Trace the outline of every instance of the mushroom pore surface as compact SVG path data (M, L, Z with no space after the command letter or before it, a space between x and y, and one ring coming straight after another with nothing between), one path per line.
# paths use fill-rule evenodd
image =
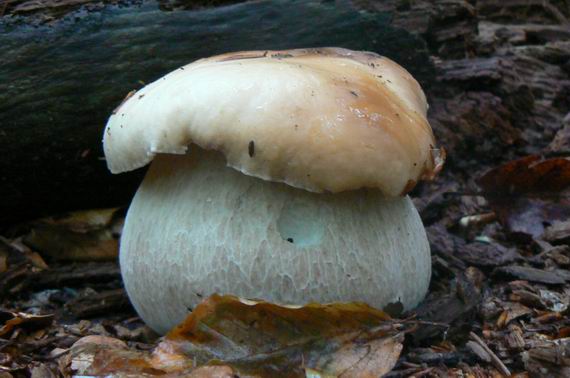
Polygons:
M423 225L409 196L385 199L379 191L368 189L332 194L318 194L244 175L228 167L222 153L192 148L188 155L157 155L152 164L129 209L121 243L120 260L123 277L129 297L143 320L157 332L164 333L183 320L191 309L211 293L230 294L252 299L256 298L283 304L301 305L310 302L339 302L362 301L380 309L392 303L406 310L417 305L427 292L431 271L429 246Z

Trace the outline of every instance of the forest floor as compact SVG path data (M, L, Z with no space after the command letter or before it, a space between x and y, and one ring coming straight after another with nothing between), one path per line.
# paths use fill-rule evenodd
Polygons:
M524 376L570 377L570 159L570 79L570 5L567 1L529 0L430 0L373 2L354 0L355 6L371 11L397 9L393 23L426 39L436 71L436 82L427 89L431 123L439 143L447 148L448 160L442 173L433 182L420 185L412 194L431 240L433 276L428 296L418 308L389 321L397 335L389 332L394 359L388 377L427 376ZM102 336L95 341L107 347L147 352L155 348L160 339L138 319L124 292L116 259L124 208L83 212L14 226L0 240L0 293L2 300L0 320L0 377L51 377L78 374L91 364L97 351L78 350L88 336ZM47 2L6 0L0 4L0 14L18 13ZM203 371L196 376L234 376L231 367L227 370ZM165 375L151 364L133 375ZM225 299L213 298L212 306L220 305ZM131 361L141 355L121 357Z

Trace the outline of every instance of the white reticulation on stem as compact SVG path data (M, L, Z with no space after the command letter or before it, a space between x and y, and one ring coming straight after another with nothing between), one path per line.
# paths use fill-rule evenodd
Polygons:
M419 303L427 291L431 273L429 246L423 225L409 197L384 198L378 190L366 189L333 194L319 194L248 176L226 166L225 158L218 152L191 148L188 155L160 155L156 156L130 207L122 237L120 258L122 274L128 294L137 311L149 326L162 334L182 320L195 305L212 293L229 294L281 303L301 305L310 302L362 301L379 308L400 303L403 309L410 309Z

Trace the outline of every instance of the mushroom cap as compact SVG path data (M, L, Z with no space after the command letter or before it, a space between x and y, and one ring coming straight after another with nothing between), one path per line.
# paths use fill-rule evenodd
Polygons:
M190 144L219 151L225 156L228 165L245 174L315 192L338 192L368 187L379 189L384 195L395 196L407 193L421 179L433 177L443 164L443 157L435 147L434 135L426 118L427 106L425 95L416 80L403 68L389 59L370 52L359 52L338 48L322 48L279 51L256 51L231 53L199 60L174 71L128 96L113 113L106 126L103 143L108 167L115 174L147 165L158 154L185 154Z

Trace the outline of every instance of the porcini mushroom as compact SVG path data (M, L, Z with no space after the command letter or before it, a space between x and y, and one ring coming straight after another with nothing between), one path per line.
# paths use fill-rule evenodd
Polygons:
M380 309L394 303L406 310L415 307L426 294L431 274L429 246L421 219L407 194L421 178L431 178L443 165L426 118L427 104L423 91L410 74L393 61L372 53L333 48L276 51L258 51L231 53L200 60L167 74L128 97L110 117L104 135L104 149L108 166L113 173L129 171L153 162L129 209L121 241L120 264L126 289L135 308L148 325L162 334L182 320L201 299L213 293L228 294L299 306L309 302L363 301Z

